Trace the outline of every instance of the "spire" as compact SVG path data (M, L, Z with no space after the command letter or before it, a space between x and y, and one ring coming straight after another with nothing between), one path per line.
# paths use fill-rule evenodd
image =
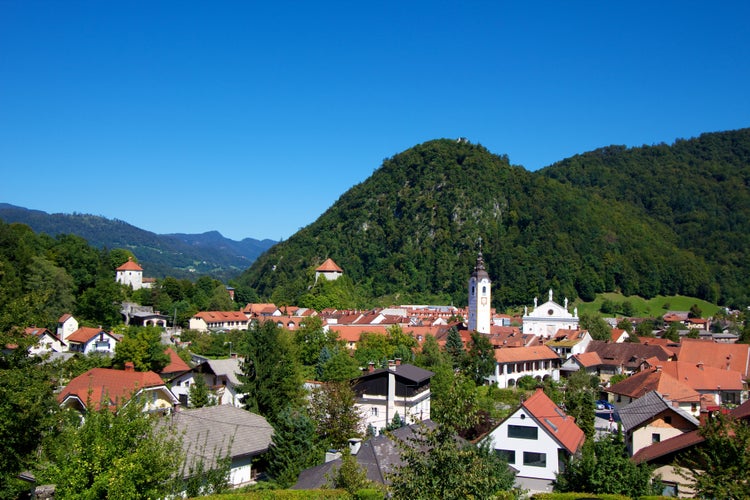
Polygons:
M478 279L484 278L489 279L489 277L485 267L482 251L482 239L480 236L478 239L478 254L476 263L474 271L472 275Z

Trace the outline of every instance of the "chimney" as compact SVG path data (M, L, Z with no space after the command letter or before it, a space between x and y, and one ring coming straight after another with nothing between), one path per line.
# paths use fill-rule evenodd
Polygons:
M392 371L395 371L396 369L396 365L394 361L395 360L388 360L388 369Z
M400 358L396 358L395 360L395 364L396 366L400 366L402 361L402 359Z
M662 367L661 365L657 365L656 368L655 372L660 372L662 371Z
M350 453L352 456L356 456L358 452L360 449L362 440L359 438L351 438L348 440Z
M700 360L697 364L697 368L700 370L703 370L704 368L704 363L701 361Z
M375 367L374 369L375 363L373 362L369 362L368 365L367 372L370 373L374 372Z
M130 361L129 361L125 363L124 367L126 372L133 372L135 371L134 367L134 363Z

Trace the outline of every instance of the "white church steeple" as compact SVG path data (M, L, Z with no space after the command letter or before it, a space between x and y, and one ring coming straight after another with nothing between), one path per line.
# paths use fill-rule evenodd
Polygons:
M468 330L488 334L491 332L491 282L488 274L485 269L481 247L481 238L480 241L480 247L474 271L469 279L468 314Z

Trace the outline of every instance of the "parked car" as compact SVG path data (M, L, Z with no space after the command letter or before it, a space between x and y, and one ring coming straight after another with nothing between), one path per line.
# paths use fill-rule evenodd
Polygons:
M597 400L596 403L596 410L599 411L612 411L614 410L614 406L612 404L605 400Z

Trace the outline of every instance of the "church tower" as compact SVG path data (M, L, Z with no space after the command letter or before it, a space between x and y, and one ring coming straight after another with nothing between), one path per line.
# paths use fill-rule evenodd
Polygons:
M480 249L474 271L469 279L468 316L468 330L487 334L491 333L491 283L488 274L485 269L482 253Z

